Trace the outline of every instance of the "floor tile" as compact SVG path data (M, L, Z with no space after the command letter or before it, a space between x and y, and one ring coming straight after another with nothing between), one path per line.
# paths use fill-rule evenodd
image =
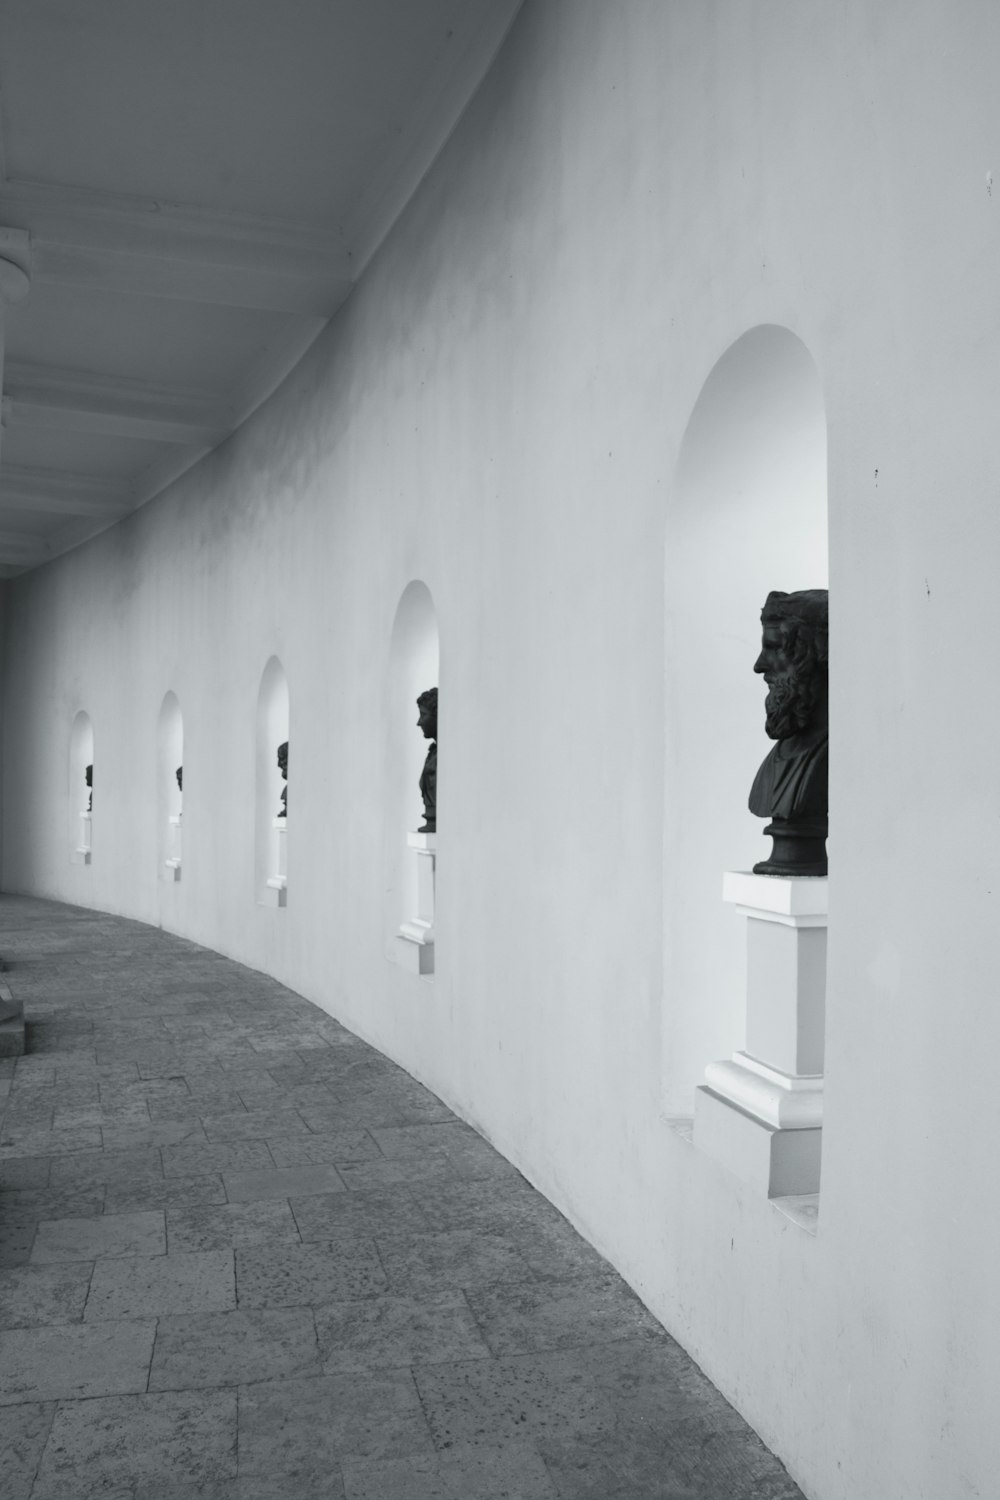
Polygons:
M443 1453L414 1455L401 1459L365 1460L349 1459L343 1466L346 1500L558 1500L558 1494L540 1453L530 1441L522 1439L495 1446L456 1448ZM634 1491L633 1500L645 1500L646 1491Z
M337 1468L340 1460L354 1456L377 1458L432 1452L432 1443L410 1372L403 1370L368 1375L268 1382L240 1391L239 1430L240 1472L257 1477L294 1475L298 1482L308 1484Z
M658 1337L662 1334L661 1326L618 1276L612 1275L555 1282L505 1283L467 1291L468 1301L486 1343L495 1355L521 1354L611 1341L645 1333Z
M372 1237L387 1234L401 1235L410 1232L427 1232L429 1228L418 1199L401 1188L394 1192L383 1190L368 1190L341 1192L291 1199L291 1206L301 1237L304 1241L336 1239L339 1235L350 1234Z
M320 1365L312 1313L307 1308L293 1308L242 1310L223 1313L164 1317L159 1319L149 1390L201 1388L267 1380L288 1376L319 1375Z
M454 1291L427 1293L418 1298L381 1295L360 1301L331 1303L314 1309L321 1356L327 1374L491 1357L489 1351L463 1293Z
M130 1148L87 1152L72 1158L53 1159L50 1172L50 1188L70 1187L78 1191L111 1183L132 1183L163 1178L163 1171L159 1150L148 1148Z
M36 1473L50 1430L56 1406L51 1404L27 1404L0 1408L0 1479L4 1500L29 1500Z
M149 1211L129 1214L105 1215L95 1218L71 1218L43 1221L39 1224L31 1256L33 1264L93 1260L101 1257L162 1256L166 1249L163 1212Z
M109 1184L106 1191L105 1212L114 1213L156 1209L186 1208L202 1205L221 1205L226 1203L226 1194L221 1175L209 1175L197 1177L174 1177L129 1184Z
M327 1194L343 1189L343 1183L336 1170L329 1165L311 1165L311 1166L240 1171L224 1171L223 1175L229 1200L234 1202L306 1196L312 1194Z
M30 1265L0 1271L0 1328L26 1327L79 1321L82 1317L92 1270L90 1261L68 1265Z
M233 1256L231 1250L214 1250L199 1253L127 1258L107 1259L96 1263L86 1306L85 1321L92 1322L199 1312L220 1312L236 1308Z
M406 1236L378 1236L378 1246L392 1291L400 1293L480 1287L497 1282L520 1282L530 1280L532 1273L512 1243L503 1237L461 1230L435 1234L410 1234Z
M374 1241L352 1241L346 1244L313 1243L242 1250L236 1252L237 1282L240 1308L316 1306L322 1303L371 1296L387 1289L387 1280Z
M281 1167L308 1164L337 1164L382 1157L379 1149L372 1138L365 1130L338 1131L328 1135L308 1134L302 1137L275 1138L268 1134L268 1144L276 1164Z
M171 1255L178 1251L204 1251L237 1247L270 1246L278 1247L291 1243L299 1244L300 1236L291 1208L286 1200L263 1200L209 1207L174 1208L167 1211L167 1244Z
M38 1487L45 1500L80 1500L81 1476L97 1473L110 1493L117 1487L127 1496L146 1485L149 1494L169 1476L169 1483L196 1500L200 1486L236 1478L236 1391L218 1390L209 1392L146 1394L111 1397L61 1406L57 1412L39 1474Z
M42 1328L16 1329L0 1332L0 1406L25 1401L69 1400L146 1390L156 1324L151 1320L86 1325L69 1324Z
M105 1149L117 1149L131 1146L136 1147L157 1148L185 1143L192 1144L197 1143L204 1144L207 1138L201 1122L193 1117L180 1120L164 1120L150 1121L143 1126L112 1124L101 1127Z
M223 1143L189 1146L173 1146L162 1148L163 1171L165 1176L193 1176L265 1170L273 1166L273 1162L265 1144L258 1140L243 1140Z

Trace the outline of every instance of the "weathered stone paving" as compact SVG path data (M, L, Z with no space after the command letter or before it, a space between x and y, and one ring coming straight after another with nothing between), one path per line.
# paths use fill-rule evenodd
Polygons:
M27 1055L0 1062L0 1494L9 1500L601 1500L796 1500L801 1495L782 1467L609 1267L508 1163L413 1079L303 999L264 976L142 924L46 902L0 896L0 946L28 1020Z

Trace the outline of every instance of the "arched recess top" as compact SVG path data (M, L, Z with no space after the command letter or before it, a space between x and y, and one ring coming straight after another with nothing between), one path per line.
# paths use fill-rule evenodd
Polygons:
M269 703L280 716L282 709L287 717L289 694L287 676L278 656L272 655L267 661L262 674L257 701L261 704Z
M178 697L173 690L168 690L165 694L161 704L159 718L161 727L169 729L182 724L182 713Z
M684 432L675 474L674 495L676 503L725 505L745 503L748 483L756 476L767 476L768 482L790 492L799 484L804 508L826 505L826 426L825 403L818 368L801 338L781 325L763 324L746 331L716 360L703 383Z
M432 636L436 644L438 630L436 611L430 590L422 580L414 579L405 588L400 598L393 623L392 642L394 651L409 641L429 640Z
M71 730L71 751L76 754L92 757L93 751L93 731L92 722L87 711L79 710L74 718Z

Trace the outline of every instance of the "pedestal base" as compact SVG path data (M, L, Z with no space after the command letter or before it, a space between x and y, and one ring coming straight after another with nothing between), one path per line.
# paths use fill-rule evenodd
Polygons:
M819 1189L822 1129L818 1128L782 1129L770 1126L704 1086L698 1086L695 1099L695 1140L699 1148L767 1198L816 1193Z
M431 976L434 972L434 943L419 942L401 933L394 941L395 957L398 964L412 973L423 976Z
M162 873L163 879L168 882L176 882L180 880L181 876L181 862L179 858L171 858L164 861L164 865Z
M91 863L91 850L77 847L73 852L71 856L71 862L75 864L88 865Z
M272 877L267 880L261 901L262 905L280 908L287 907L287 885L284 879L280 877Z

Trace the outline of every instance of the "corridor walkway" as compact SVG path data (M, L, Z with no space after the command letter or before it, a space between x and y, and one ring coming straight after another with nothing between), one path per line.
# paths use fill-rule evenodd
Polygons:
M138 923L35 900L0 896L0 948L29 1023L27 1056L0 1065L0 1494L7 1500L546 1500L793 1500L801 1494L778 1463L609 1267L511 1166L413 1079L303 999L262 975Z

